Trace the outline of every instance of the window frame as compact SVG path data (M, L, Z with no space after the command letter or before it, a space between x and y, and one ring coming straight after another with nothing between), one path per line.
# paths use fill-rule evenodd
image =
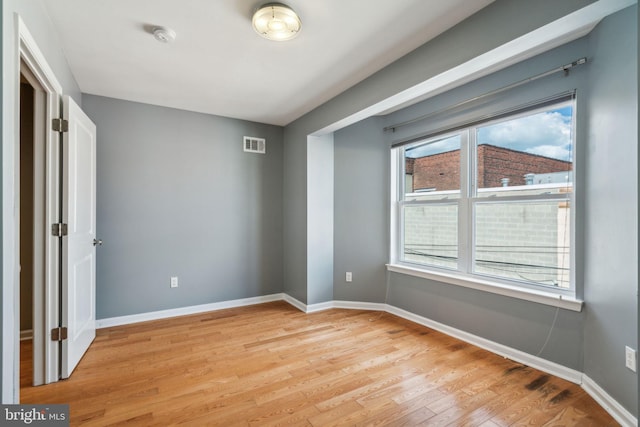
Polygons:
M576 215L576 192L575 173L577 160L576 127L577 115L576 98L562 99L554 103L546 102L509 114L501 113L498 117L470 122L465 126L453 127L448 131L440 131L433 135L414 139L409 143L391 147L391 241L389 270L426 278L535 301L579 311L583 303L576 298L576 249L575 245ZM570 231L569 288L563 288L496 276L476 271L476 209L480 204L501 203L538 203L551 201L566 202L570 205L569 227ZM571 191L567 193L523 195L517 192L496 197L482 197L478 195L477 135L480 128L560 108L572 106L571 136L572 144L571 162L573 178L569 184L558 184L554 188L571 185ZM404 259L404 235L405 207L458 203L458 269L426 265ZM452 200L406 200L405 152L409 149L434 141L445 139L460 134L460 189L459 198Z

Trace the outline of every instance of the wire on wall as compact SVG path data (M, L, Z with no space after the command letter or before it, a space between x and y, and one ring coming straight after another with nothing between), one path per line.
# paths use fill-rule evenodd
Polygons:
M544 343L536 355L536 357L539 357L542 353L546 347L549 341L555 326L560 308L558 306L555 311L554 319L553 320L550 328L548 334Z

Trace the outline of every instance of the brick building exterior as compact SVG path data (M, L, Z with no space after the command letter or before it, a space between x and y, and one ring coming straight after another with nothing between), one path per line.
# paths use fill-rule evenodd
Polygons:
M510 186L525 185L525 174L542 174L562 172L568 172L572 170L571 162L559 160L542 156L490 145L479 145L477 165L478 173L478 188L502 187L502 178L508 178ZM413 191L433 189L435 191L455 190L460 188L460 149L447 152L418 158L406 158L405 173L412 176Z
M432 189L435 191L455 190L460 188L460 149L447 152L413 159L412 171L413 173L413 191Z

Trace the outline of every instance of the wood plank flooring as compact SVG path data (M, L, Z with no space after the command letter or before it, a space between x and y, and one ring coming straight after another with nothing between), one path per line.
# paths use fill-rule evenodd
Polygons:
M443 334L386 313L335 309L307 315L283 302L271 303L99 330L95 341L69 380L38 387L30 387L30 342L22 343L21 403L69 403L72 425L100 426L115 425L165 426L169 425L274 426L512 426L614 426L618 424L579 386L503 358Z

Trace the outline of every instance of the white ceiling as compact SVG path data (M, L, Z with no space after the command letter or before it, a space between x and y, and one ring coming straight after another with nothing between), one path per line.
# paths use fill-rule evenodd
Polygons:
M69 64L82 92L140 102L284 126L318 106L471 15L494 0L290 0L286 2L300 15L303 25L301 34L292 41L277 43L261 38L251 28L252 11L267 1L237 0L46 0L45 4L57 30ZM149 32L153 26L168 26L177 32L177 40L170 44L158 43Z

